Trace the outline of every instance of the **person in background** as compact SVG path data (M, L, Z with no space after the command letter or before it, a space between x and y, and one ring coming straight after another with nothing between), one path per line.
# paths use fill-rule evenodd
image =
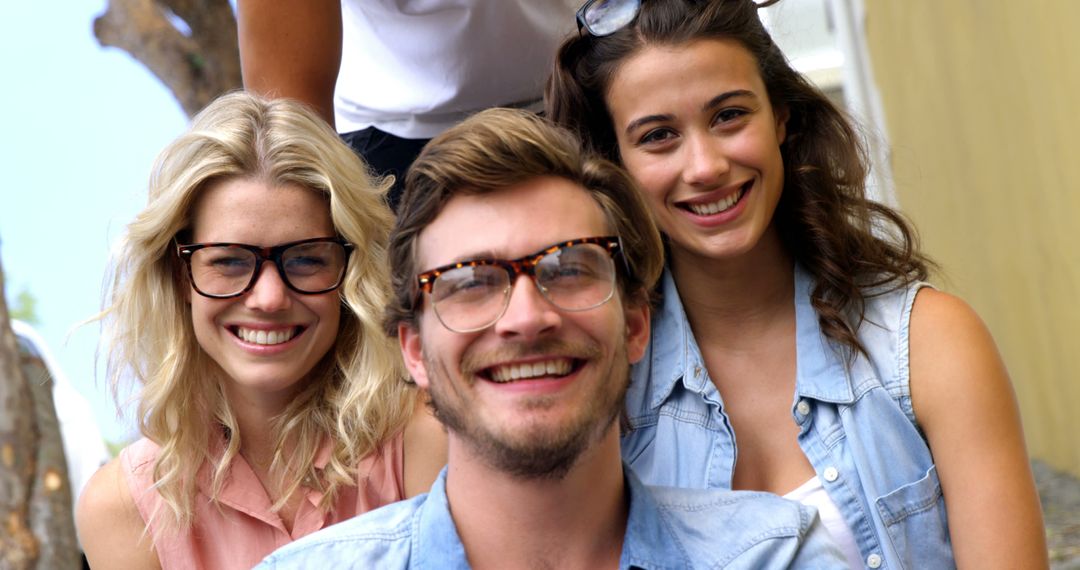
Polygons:
M381 311L388 299L387 242L392 216L384 201L385 186L370 176L361 161L316 114L300 103L236 93L220 97L194 118L190 128L160 154L151 178L148 205L129 226L118 251L103 319L110 378L114 388L129 377L139 381L137 418L143 437L93 476L77 508L77 527L91 566L104 568L250 568L275 548L329 525L428 488L445 460L445 436L407 380L398 351L381 331Z
M291 97L311 104L379 174L392 174L397 180L389 195L395 208L402 190L405 171L427 140L478 110L500 105L540 110L544 78L557 43L573 29L571 19L577 0L436 0L428 2L402 2L386 0L239 0L237 4L239 41L244 87L264 95Z
M547 90L548 116L579 134L591 148L624 165L637 182L665 239L668 255L650 347L633 372L622 452L629 465L648 484L769 491L815 505L852 568L1038 568L1048 564L1041 514L1010 380L989 332L972 309L960 299L926 285L929 263L917 247L914 231L900 214L865 197L866 156L852 122L789 64L758 19L759 4L748 0L589 0L577 14L581 32L561 45Z
M606 161L581 153L576 139L526 111L497 109L481 112L431 141L412 168L390 251L394 296L387 311L386 330L398 337L406 364L418 384L429 392L437 416L449 431L449 462L429 494L373 512L302 540L271 555L260 568L304 568L316 563L337 568L829 568L840 562L811 509L762 493L646 488L620 464L618 426L631 363L641 357L649 337L649 289L661 272L662 254L659 236L627 174Z

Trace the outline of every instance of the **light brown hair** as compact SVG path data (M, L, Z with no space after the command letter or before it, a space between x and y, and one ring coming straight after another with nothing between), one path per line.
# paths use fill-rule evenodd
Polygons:
M580 185L599 205L613 233L621 238L623 255L628 271L620 273L620 287L630 302L647 302L649 292L661 273L663 261L662 246L658 232L632 178L621 168L602 158L582 151L580 143L570 132L526 111L507 109L492 109L477 114L433 139L424 149L409 171L397 221L390 238L391 280L393 297L383 324L387 334L396 335L399 323L416 324L419 294L416 282L417 239L424 228L438 216L447 202L455 195L488 193L539 177L548 176L560 177Z

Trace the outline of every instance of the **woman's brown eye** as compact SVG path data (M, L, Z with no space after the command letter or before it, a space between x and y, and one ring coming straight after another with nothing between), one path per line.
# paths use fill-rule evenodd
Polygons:
M672 137L673 133L667 129L655 129L648 132L639 139L639 144L646 144L663 141Z
M717 113L716 118L717 122L727 122L735 120L747 114L746 110L740 109L723 109Z

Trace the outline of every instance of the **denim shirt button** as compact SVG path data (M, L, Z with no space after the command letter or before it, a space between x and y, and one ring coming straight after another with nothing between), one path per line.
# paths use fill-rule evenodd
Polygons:
M700 378L701 373L702 369L700 366L695 366L694 371L694 377L696 378Z
M882 563L882 557L878 554L875 553L868 556L866 562L868 567L872 569L876 569L880 567Z
M837 480L839 476L838 470L835 467L831 466L825 469L823 474L824 478L827 482L833 482ZM876 554L872 556L877 556ZM877 566L872 566L875 568Z
M810 412L810 407L809 403L805 400L801 400L796 404L796 409L797 413L801 416L807 416Z

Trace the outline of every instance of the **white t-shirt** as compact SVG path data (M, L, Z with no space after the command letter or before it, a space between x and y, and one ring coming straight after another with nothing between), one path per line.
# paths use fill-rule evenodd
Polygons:
M539 110L544 82L550 72L556 47L568 33L577 31L573 13L582 0L343 0L343 41L342 60L335 95L336 122L340 132L350 132L372 126L403 138L430 138L477 111L494 106L518 106Z
M819 477L815 476L798 488L784 495L782 497L816 508L820 519L830 536L844 555L851 569L860 569L864 566L855 537L842 516L837 506L828 495Z

